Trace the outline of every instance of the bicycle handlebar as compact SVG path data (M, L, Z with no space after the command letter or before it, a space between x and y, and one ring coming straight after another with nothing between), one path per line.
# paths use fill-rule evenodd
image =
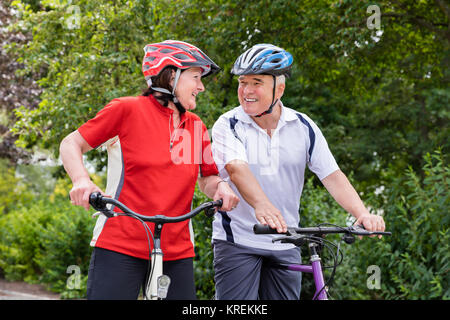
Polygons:
M362 236L379 235L391 235L391 232L382 232L378 231L374 232L365 230L363 226L339 227L313 227L301 228L289 227L287 233L278 233L276 229L272 229L267 225L255 224L253 230L255 234L280 234L291 235L295 234L314 235L345 233L350 234Z
M205 214L210 217L214 214L214 207L222 207L222 200L218 200L214 201L206 202L202 204L193 210L183 215L175 217L170 217L162 215L148 216L142 215L137 213L133 211L117 200L109 197L102 196L99 192L96 192L91 194L90 193L89 202L93 208L99 211L108 217L113 217L124 214L135 217L147 222L160 223L173 223L183 221L193 217L198 214L202 211L205 211ZM106 204L111 204L117 207L123 211L123 213L118 213L111 210L106 207Z

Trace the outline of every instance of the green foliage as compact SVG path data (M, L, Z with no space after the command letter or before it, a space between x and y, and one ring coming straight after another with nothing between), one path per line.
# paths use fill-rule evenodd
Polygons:
M43 199L36 201L28 207L20 207L0 217L0 269L8 280L24 280L28 282L39 282L47 285L49 289L63 294L62 297L74 298L85 296L85 287L90 255L89 243L92 232L94 221L84 209L72 206L66 197L57 197L54 201ZM66 282L70 275L66 272L71 265L79 266L81 273L80 287L72 289L66 287Z
M212 218L208 218L202 214L192 219L195 238L195 248L196 256L194 260L194 274L197 293L197 298L203 300L208 300L213 298L215 293L214 280L213 254L211 246L212 224ZM196 189L193 201L193 208L204 202L209 201L208 197Z
M13 130L20 135L19 145L26 147L38 144L56 153L61 139L91 117L111 99L125 95L138 95L145 86L140 67L145 43L167 39L178 39L194 43L200 47L222 67L223 72L205 80L208 91L199 96L197 112L210 128L220 114L237 105L236 91L237 83L229 72L233 63L241 52L256 43L266 42L280 45L293 53L295 66L283 98L286 105L309 114L323 130L335 155L345 172L353 171L357 181L365 181L363 188L369 188L384 178L380 168L389 166L400 172L410 165L418 171L423 164L422 154L440 147L447 153L449 129L448 125L449 75L448 9L439 2L377 1L381 14L380 29L369 29L367 25L369 1L237 1L182 0L94 1L42 1L39 6L28 1L13 1L22 16L12 29L33 34L33 40L25 44L12 44L8 48L20 54L25 73L45 70L38 82L43 90L38 108L31 110L26 106L15 109L17 120ZM99 159L99 154L89 153L90 159Z
M10 165L9 161L0 158L0 216L4 213L8 212L19 205L31 201L32 197L29 191L26 187L26 185L21 178L16 176L16 172L15 168Z
M441 151L430 154L424 156L425 164L422 171L418 173L410 168L405 172L405 176L398 179L390 191L388 204L385 209L386 222L394 235L389 243L394 257L387 257L386 262L389 267L389 283L395 291L386 295L385 298L430 299L450 299L449 250L450 236L449 232L450 224L450 218L448 214L450 205L449 194L450 169Z
M341 248L344 254L344 260L337 270L331 292L332 298L343 299L450 299L449 290L450 277L448 272L450 255L449 250L449 235L450 219L448 214L449 208L449 188L450 169L440 151L424 156L425 165L419 174L409 168L403 177L395 178L391 185L384 191L386 200L380 207L383 211L387 230L392 232L392 237L357 239L353 245L342 243ZM303 226L326 222L330 222L342 225L346 223L346 216L334 202L323 187L314 187L311 181L307 182L302 199L301 223ZM369 277L368 268L372 265L378 266L381 272L380 279L381 289L368 289L367 282ZM313 296L312 278L304 274L302 298L308 299ZM371 197L374 206L379 206L380 202ZM329 260L323 262L329 264Z

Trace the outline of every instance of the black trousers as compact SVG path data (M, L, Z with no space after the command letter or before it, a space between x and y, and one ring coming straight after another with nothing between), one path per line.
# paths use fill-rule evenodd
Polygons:
M87 298L90 300L134 300L138 299L141 288L145 288L145 283L148 267L148 260L137 258L109 250L95 247L92 253L88 275L87 290ZM163 273L170 277L171 281L166 300L196 300L193 266L193 258L183 259L163 262Z

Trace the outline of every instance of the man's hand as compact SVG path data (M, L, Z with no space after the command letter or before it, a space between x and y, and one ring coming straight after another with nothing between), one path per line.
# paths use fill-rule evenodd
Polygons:
M280 211L276 208L268 201L267 202L263 202L255 204L255 215L257 219L261 224L268 225L272 228L277 230L279 233L283 233L287 232L287 226L282 215Z
M369 231L381 231L379 232L385 231L385 224L384 219L380 216L372 214L366 213L359 216L355 223L355 225L363 225L366 230ZM380 238L383 236L379 235L378 237Z

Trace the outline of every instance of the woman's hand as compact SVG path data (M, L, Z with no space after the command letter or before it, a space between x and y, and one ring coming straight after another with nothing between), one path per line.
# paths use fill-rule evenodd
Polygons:
M105 196L101 189L93 183L90 178L82 178L73 182L73 187L69 193L72 204L84 207L88 211L90 206L89 201L89 197L91 193L95 192L99 192Z
M228 184L227 182L222 180L217 183L217 189L214 195L213 200L215 201L221 199L223 200L222 208L221 206L220 210L223 211L230 211L236 208L240 200L239 198L234 192Z

